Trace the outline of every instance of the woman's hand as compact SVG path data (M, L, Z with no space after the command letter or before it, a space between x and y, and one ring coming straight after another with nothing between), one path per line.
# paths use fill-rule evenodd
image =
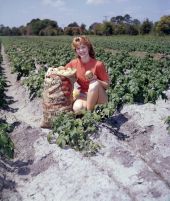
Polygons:
M56 68L60 70L65 70L66 68L64 66L60 66Z
M92 78L88 80L90 81L90 83L94 82L98 80L96 75L94 74Z
M90 83L92 83L96 82L96 81L100 83L101 85L105 90L109 87L109 83L105 81L103 81L99 79L98 79L96 75L94 75L92 79L91 78Z
M88 70L87 72L86 70L85 77L89 82L92 82L93 80L93 82L97 80L97 76L95 74L94 75L92 71Z

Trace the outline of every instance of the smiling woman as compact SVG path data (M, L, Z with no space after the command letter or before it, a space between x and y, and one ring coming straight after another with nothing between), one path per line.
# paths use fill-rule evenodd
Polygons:
M74 50L77 58L70 61L66 66L66 68L70 67L71 68L76 68L76 72L77 82L79 85L80 94L75 101L73 105L73 109L76 113L80 113L82 109L93 110L96 104L102 104L107 103L107 96L106 89L108 88L109 84L109 77L104 64L102 62L95 59L95 54L93 46L89 39L85 36L74 37L72 43L72 47Z

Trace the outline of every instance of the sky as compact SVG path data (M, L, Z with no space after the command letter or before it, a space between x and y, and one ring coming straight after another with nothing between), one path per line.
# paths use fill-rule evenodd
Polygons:
M48 19L55 20L58 24L62 28L73 22L77 22L79 25L84 24L88 27L95 22L101 22L101 23L105 20L109 20L113 17L120 15L124 16L125 14L129 14L132 19L137 19L142 22L147 18L153 22L159 21L162 16L166 15L170 15L170 0L0 0L0 25L3 24L4 26L15 27L24 26L33 19L39 18L40 19Z

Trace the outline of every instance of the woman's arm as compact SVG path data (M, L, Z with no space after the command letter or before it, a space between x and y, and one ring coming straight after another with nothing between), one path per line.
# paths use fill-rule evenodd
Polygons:
M109 85L109 82L105 81L102 81L98 79L96 80L102 85L104 89L108 89Z
M110 79L105 67L105 64L104 66L103 62L98 61L98 65L96 67L96 78L100 83L102 85L104 89L107 89L109 87L110 83ZM95 79L95 76L94 77Z
M92 82L98 81L104 89L108 89L109 85L109 81L103 81L99 79L98 79L96 75L94 75L92 79L89 81Z

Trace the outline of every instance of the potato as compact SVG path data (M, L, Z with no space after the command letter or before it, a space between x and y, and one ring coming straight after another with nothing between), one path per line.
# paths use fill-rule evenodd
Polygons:
M64 69L64 67L62 66L58 67L53 67L55 68L50 67L47 72L46 75L46 76L50 76L51 74L55 74L61 76L69 77L75 74L76 73L76 69L74 68L70 68Z
M89 70L87 72L86 70L85 76L87 80L91 80L93 77L93 72Z

